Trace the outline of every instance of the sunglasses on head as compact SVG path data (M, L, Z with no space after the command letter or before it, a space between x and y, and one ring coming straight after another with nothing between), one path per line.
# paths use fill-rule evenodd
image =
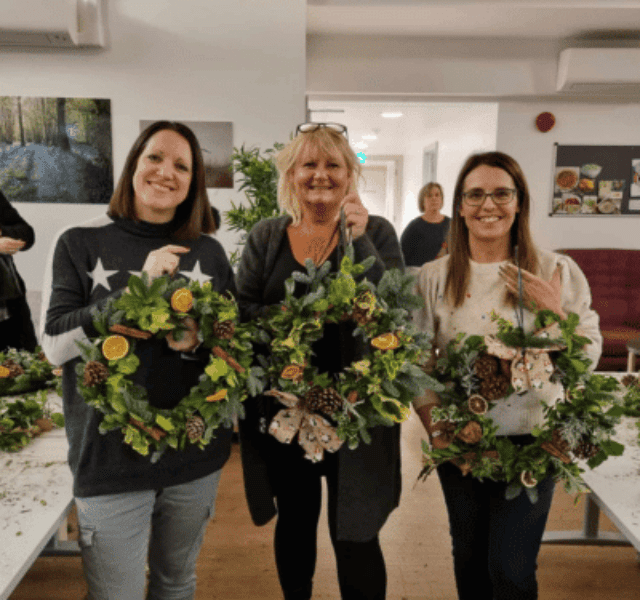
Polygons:
M337 123L330 122L324 123L307 122L302 124L298 125L296 129L296 136L300 133L306 133L315 131L322 128L326 128L336 132L342 134L347 138L347 126Z

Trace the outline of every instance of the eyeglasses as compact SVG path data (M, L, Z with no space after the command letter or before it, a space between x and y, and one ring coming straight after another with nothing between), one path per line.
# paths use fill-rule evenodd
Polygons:
M296 136L300 133L306 133L315 131L322 128L326 128L339 133L344 134L347 138L347 127L341 124L332 122L322 123L309 122L298 125L296 129Z
M509 203L517 196L517 190L510 188L498 188L491 192L487 192L480 188L475 188L462 194L463 199L469 206L480 206L483 204L487 197L491 197L495 203L500 205Z

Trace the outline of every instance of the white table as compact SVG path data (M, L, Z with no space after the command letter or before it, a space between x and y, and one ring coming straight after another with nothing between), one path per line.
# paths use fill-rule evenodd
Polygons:
M586 469L582 479L589 489L585 502L585 511L582 531L570 532L545 532L543 543L595 545L633 545L640 554L640 447L638 443L638 429L636 425L637 420L625 417L616 428L615 439L626 446L623 455L618 457L610 457L594 470ZM622 534L599 531L598 524L600 510L605 513ZM620 372L619 377L626 375ZM604 373L610 376L614 373Z
M26 448L16 453L0 453L0 600L6 600L50 540L62 525L66 528L66 517L72 505L72 478L67 462L68 443L63 429L55 429L31 441ZM64 531L60 534L64 539Z

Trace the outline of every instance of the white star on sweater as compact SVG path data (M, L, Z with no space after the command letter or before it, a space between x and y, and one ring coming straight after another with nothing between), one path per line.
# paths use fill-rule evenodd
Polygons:
M101 285L110 292L111 288L107 280L111 275L118 272L118 270L105 270L103 266L100 258L99 257L94 268L92 272L88 272L88 274L93 280L93 284L91 292L99 285Z
M199 260L197 260L192 271L180 270L180 273L182 273L186 276L193 281L197 281L201 284L205 283L211 279L211 277L203 273L200 266Z

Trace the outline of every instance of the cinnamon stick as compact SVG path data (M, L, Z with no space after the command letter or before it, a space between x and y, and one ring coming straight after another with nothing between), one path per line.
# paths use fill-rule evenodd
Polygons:
M148 427L143 423L137 420L130 417L129 422L150 435L154 440L159 441L166 436L166 432L156 427Z
M245 368L243 367L225 351L218 346L212 347L212 353L223 360L231 367L240 373L245 373Z
M570 458L565 454L558 449L552 442L544 442L540 445L543 449L553 456L559 459L566 464L570 464L572 462Z
M115 324L109 327L109 331L115 333L120 334L139 339L148 339L152 337L152 333L129 327L119 324Z

